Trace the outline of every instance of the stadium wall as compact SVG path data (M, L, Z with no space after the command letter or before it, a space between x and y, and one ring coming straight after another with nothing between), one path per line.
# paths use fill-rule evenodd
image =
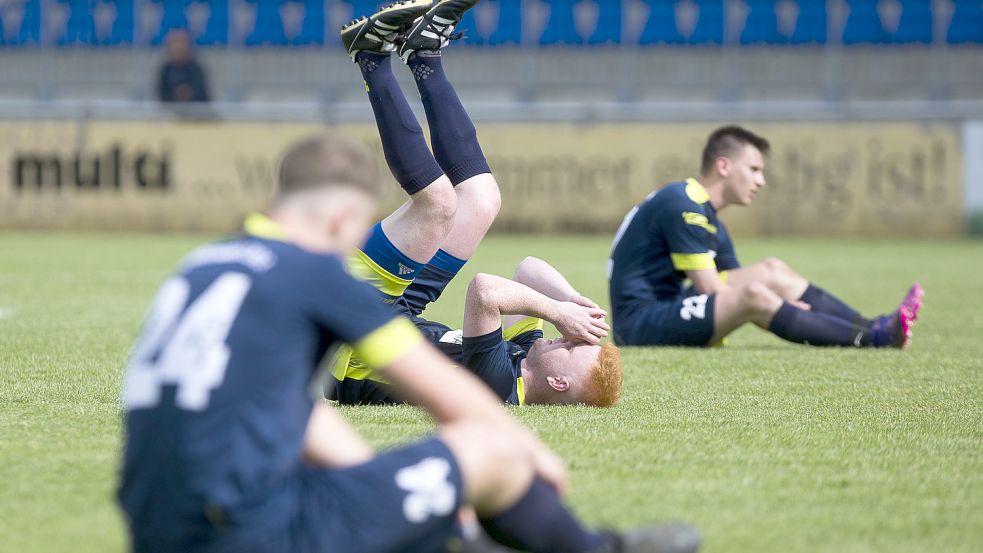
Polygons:
M227 232L236 228L245 212L261 208L270 191L277 154L291 141L326 128L314 123L8 120L0 124L0 228L65 229L125 229ZM746 235L861 235L958 236L968 228L963 183L980 183L983 170L983 124L908 122L840 122L756 122L753 128L771 139L775 147L767 169L769 186L749 209L732 208L723 215L733 231ZM504 205L495 229L502 231L567 232L613 232L626 212L659 185L695 174L700 150L712 123L481 123L480 137L503 190ZM359 139L382 155L374 124L354 123L328 127ZM384 207L393 208L402 198L394 184ZM963 167L963 147L978 144Z

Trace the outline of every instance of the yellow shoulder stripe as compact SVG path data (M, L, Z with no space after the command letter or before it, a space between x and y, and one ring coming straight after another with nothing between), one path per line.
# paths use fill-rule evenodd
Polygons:
M671 259L674 267L680 271L711 269L715 269L716 265L714 259L709 253L687 254L671 253Z
M250 213L246 218L244 222L243 227L246 233L256 237L282 241L286 240L286 234L280 225L261 213Z
M391 364L425 339L409 320L399 316L353 344L354 354L370 368L381 369Z
M356 250L355 254L349 257L348 262L349 273L361 280L368 282L385 294L395 297L401 296L407 287L411 284L411 280L404 279L390 273L379 265L361 250Z
M503 331L503 338L506 340L510 340L524 333L536 330L543 330L543 326L544 324L542 319L531 317L526 317L515 323Z
M717 226L710 224L708 218L703 214L692 212L682 212L682 217L685 223L691 225L698 226L713 234L717 234Z
M710 199L704 187L694 178L686 178L686 184L685 191L688 197L693 201L699 204L707 203Z

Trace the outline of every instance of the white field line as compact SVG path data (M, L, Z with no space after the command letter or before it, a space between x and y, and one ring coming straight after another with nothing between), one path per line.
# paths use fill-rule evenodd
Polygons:
M4 319L10 317L14 313L13 309L6 308L2 307L0 307L0 319Z

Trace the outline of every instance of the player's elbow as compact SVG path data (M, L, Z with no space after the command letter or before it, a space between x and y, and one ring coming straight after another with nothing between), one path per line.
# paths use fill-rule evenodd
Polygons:
M532 256L528 256L520 262L515 271L515 280L519 282L525 282L539 268L545 263L543 260Z
M487 304L492 303L496 292L495 277L485 273L478 273L472 279L469 284L467 296L470 303L474 303Z

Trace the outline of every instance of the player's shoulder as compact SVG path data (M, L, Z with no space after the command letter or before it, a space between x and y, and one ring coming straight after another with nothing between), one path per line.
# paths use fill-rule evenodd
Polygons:
M683 181L673 182L660 189L652 199L653 203L661 207L672 209L683 209L697 211L702 211L709 202L709 196L701 184L695 178L689 178Z
M250 272L259 274L269 272L281 263L282 255L267 244L253 240L249 236L239 235L199 246L184 256L178 264L178 271L185 274L193 273L198 269L214 266L221 266L240 267Z

